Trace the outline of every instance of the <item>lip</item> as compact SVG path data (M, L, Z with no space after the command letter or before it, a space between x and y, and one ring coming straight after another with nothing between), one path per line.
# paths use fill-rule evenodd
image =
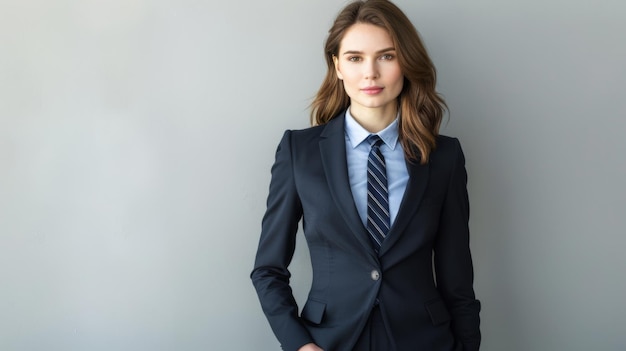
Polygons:
M376 86L372 86L370 87L362 88L361 91L366 94L370 95L374 95L378 94L382 92L384 88L382 87Z

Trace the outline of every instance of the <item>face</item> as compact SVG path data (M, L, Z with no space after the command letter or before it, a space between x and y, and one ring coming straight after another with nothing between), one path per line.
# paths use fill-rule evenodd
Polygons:
M334 59L336 73L343 82L345 90L351 101L351 113L356 116L361 112L369 114L375 110L384 114L395 114L397 106L396 100L402 90L404 77L397 59L396 51L391 37L385 29L371 24L358 23L349 28L342 39L338 54Z

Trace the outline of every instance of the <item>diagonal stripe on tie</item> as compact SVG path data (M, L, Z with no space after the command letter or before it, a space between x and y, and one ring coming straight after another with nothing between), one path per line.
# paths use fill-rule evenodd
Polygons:
M386 168L385 160L380 148L383 143L382 139L376 135L371 135L368 139L371 145L371 149L368 158L367 183L367 229L375 249L378 251L389 231L390 225Z

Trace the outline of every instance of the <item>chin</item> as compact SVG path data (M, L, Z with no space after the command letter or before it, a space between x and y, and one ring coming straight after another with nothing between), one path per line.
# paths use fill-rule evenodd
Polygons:
M371 102L362 104L364 107L369 108L383 108L389 105L391 103L389 102L383 102L377 101L373 101Z

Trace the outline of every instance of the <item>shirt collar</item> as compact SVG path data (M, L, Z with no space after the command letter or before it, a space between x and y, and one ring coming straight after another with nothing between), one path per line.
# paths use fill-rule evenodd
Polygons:
M350 109L348 108L345 114L345 130L350 142L352 148L355 148L368 138L372 134L378 135L388 147L395 151L398 139L398 115L391 124L381 131L377 133L371 133L361 126L350 113Z

